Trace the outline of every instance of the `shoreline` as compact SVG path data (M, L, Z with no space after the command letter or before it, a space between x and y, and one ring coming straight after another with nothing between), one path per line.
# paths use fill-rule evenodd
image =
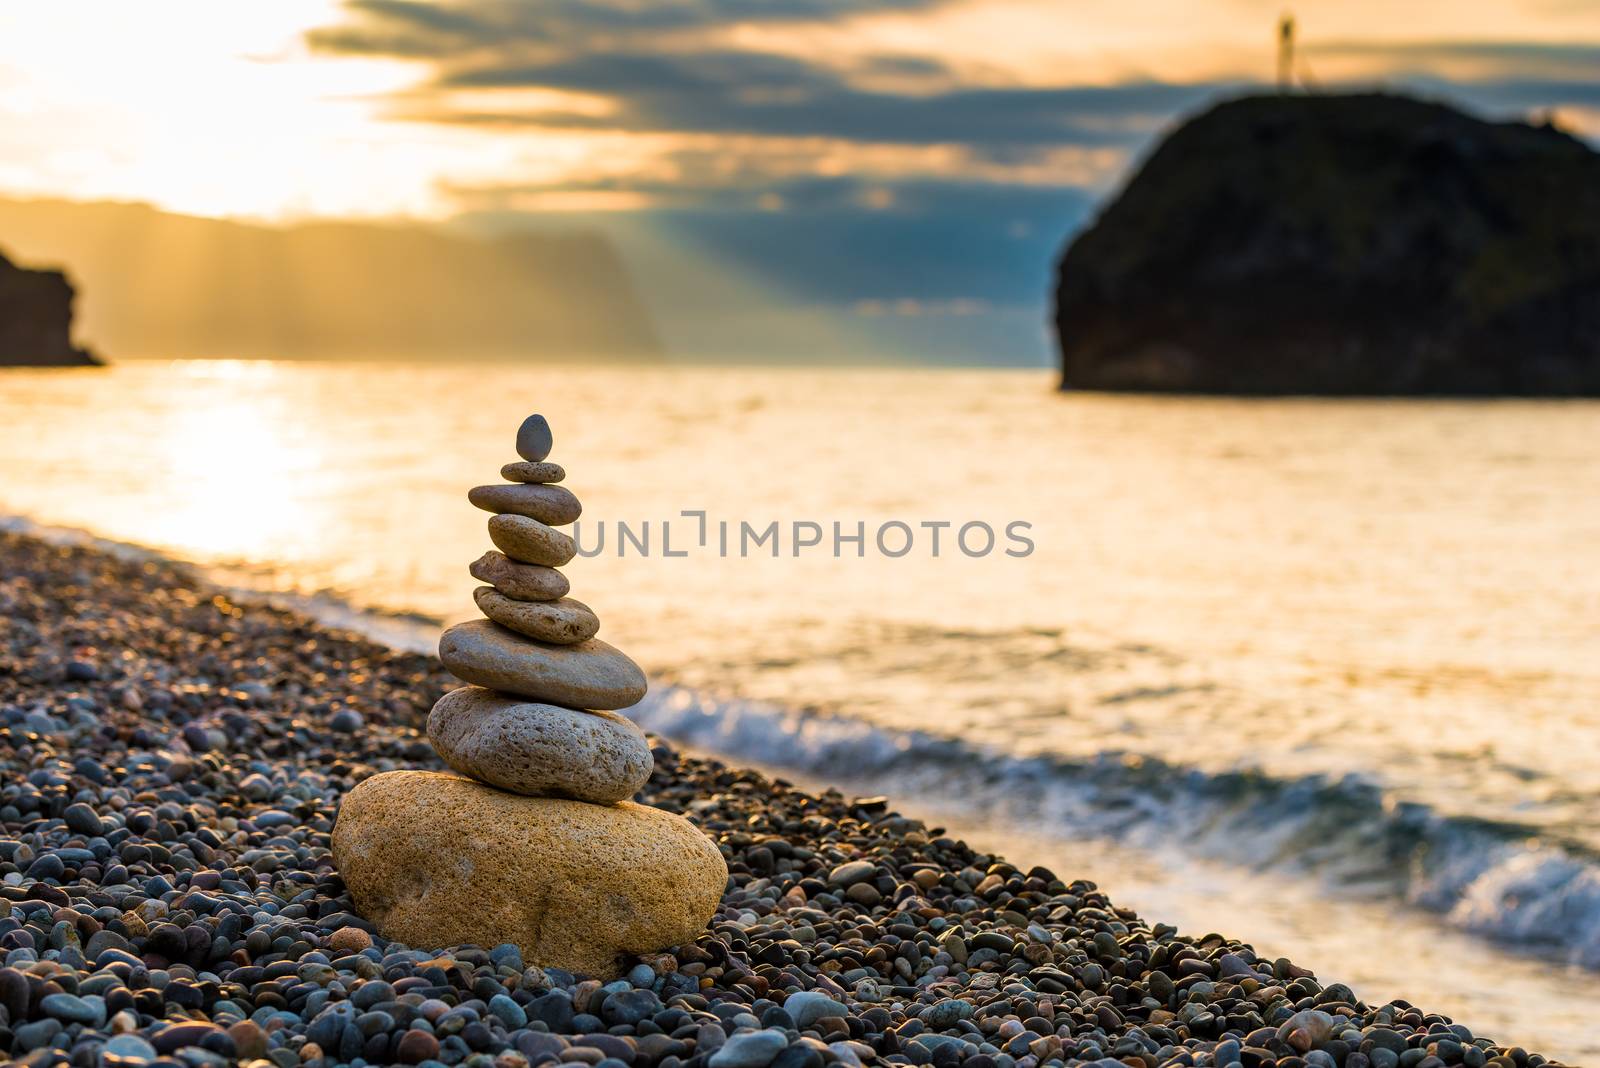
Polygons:
M656 740L657 768L643 799L686 815L721 844L733 875L716 918L695 945L636 961L631 992L525 966L505 949L418 953L372 942L333 871L326 844L339 797L366 775L403 766L441 767L419 730L431 702L453 683L432 657L400 652L271 605L236 602L183 566L0 530L2 612L0 870L11 919L0 919L0 1048L31 1063L152 1062L182 1050L189 1064L266 1059L277 1065L366 1062L630 1064L640 1068L821 1068L822 1064L932 1063L938 1068L1027 1068L1064 1063L1217 1064L1423 1068L1453 1063L1527 1066L1557 1062L1493 1044L1401 1002L1369 1006L1284 959L1257 962L1249 948L1211 933L1194 940L1118 908L1091 884L1036 868L1024 872L891 811L886 800L808 794L760 772L684 755ZM748 1036L777 1027L783 1040Z
M1539 828L1483 818L1409 808L1402 814L1363 781L1310 775L1295 780L1220 774L1198 781L1185 770L1146 760L1134 771L1119 758L1086 762L1042 753L1018 754L934 732L874 723L840 710L807 710L693 686L656 664L650 695L629 714L685 751L805 782L853 783L869 793L891 792L939 822L964 826L992 841L996 822L1031 828L1042 819L1073 824L1075 832L1054 842L1056 850L1112 846L1126 833L1130 792L1163 795L1169 821L1179 809L1196 814L1165 827L1142 826L1143 846L1164 855L1167 862L1191 863L1197 835L1220 863L1243 869L1263 862L1261 854L1239 844L1256 837L1256 821L1268 812L1298 812L1301 834L1322 834L1316 811L1302 811L1308 794L1327 794L1348 818L1353 810L1377 828L1368 831L1358 857L1321 857L1306 867L1273 872L1302 880L1311 894L1319 883L1338 885L1350 865L1384 871L1389 883L1363 886L1360 897L1404 909L1437 928L1432 938L1461 938L1511 958L1497 966L1577 966L1600 985L1600 952L1592 922L1540 932L1540 916L1592 913L1593 896L1584 879L1516 885L1519 915L1451 917L1466 896L1483 896L1474 876L1515 882L1527 858L1503 854L1506 846L1533 842L1567 862L1588 865L1600 858L1579 843L1552 839ZM0 531L175 569L222 590L231 600L300 614L333 631L348 631L393 650L433 655L445 618L411 610L360 604L349 591L280 589L243 564L193 562L158 548L108 538L78 527L43 524L21 515L0 513ZM1412 852L1419 847L1436 856L1485 858L1479 869L1453 864L1417 886ZM1265 791L1253 810L1234 811L1241 787ZM1021 797L999 786L1001 782L1028 784ZM952 789L964 802L950 804ZM1413 841L1420 828L1431 837Z

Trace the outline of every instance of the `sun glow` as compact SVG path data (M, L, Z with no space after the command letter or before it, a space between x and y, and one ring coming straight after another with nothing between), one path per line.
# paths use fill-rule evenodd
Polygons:
M170 0L159 5L60 0L50 5L0 9L0 189L15 193L94 199L140 200L188 214L278 219L311 216L443 216L451 207L438 188L441 178L503 180L529 148L529 138L494 137L469 129L388 120L395 96L425 76L416 64L386 59L329 58L313 54L304 42L305 30L338 20L341 6L334 0L274 0L269 4L218 4L209 0Z
M138 527L140 542L176 548L191 558L219 561L294 558L302 549L307 534L327 519L310 506L316 496L306 492L326 459L321 445L293 412L257 403L219 403L225 396L252 391L252 386L284 373L278 365L261 361L174 362L170 369L177 398L157 435L163 484L176 490L141 517L121 517ZM182 403L182 394L189 394L194 403Z

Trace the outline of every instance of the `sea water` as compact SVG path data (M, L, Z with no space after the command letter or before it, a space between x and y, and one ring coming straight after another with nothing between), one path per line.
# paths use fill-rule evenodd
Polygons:
M465 489L497 479L523 415L543 411L583 511L572 593L598 611L604 636L649 669L655 690L633 713L644 725L701 749L809 781L880 793L1017 861L1100 881L1122 902L1195 933L1218 929L1347 981L1367 1000L1407 999L1498 1037L1584 1062L1600 1054L1592 1013L1600 987L1600 404L1586 401L1249 400L1059 394L1044 371L591 368L507 365L161 362L84 372L6 371L0 378L0 511L197 561L231 583L288 594L408 645L430 646L441 624L474 616L467 564L491 546Z

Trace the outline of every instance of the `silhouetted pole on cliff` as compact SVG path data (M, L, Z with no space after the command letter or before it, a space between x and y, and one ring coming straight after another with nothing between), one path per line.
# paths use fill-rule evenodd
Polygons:
M1284 14L1279 23L1277 77L1279 92L1288 92L1292 87L1294 63L1294 44L1295 22L1292 14Z

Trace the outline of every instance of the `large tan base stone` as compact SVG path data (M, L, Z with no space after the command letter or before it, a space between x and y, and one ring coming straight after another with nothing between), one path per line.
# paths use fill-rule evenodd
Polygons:
M386 938L429 950L467 942L487 947L507 942L519 945L526 961L608 979L619 974L619 954L652 952L694 940L712 917L727 881L727 869L719 850L702 832L678 815L628 802L609 805L515 795L449 773L396 770L367 779L345 796L332 836L335 863L358 908Z

